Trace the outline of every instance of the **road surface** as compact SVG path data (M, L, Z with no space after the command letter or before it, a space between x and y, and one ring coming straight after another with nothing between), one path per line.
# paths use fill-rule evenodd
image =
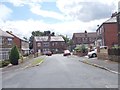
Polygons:
M66 56L66 57L61 54L55 54L57 55L47 56L46 57L44 61L40 66L30 67L25 69L21 69L14 71L3 72L2 75L2 87L5 88L112 88L117 87L118 83L118 75L107 71L96 67L79 62L80 61L78 60L83 58L72 56Z

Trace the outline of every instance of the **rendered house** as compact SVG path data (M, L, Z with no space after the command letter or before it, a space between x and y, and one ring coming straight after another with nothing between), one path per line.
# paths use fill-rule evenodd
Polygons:
M11 35L7 33L0 29L0 60L8 60L9 58L9 53L11 49L13 46L13 38L15 38Z

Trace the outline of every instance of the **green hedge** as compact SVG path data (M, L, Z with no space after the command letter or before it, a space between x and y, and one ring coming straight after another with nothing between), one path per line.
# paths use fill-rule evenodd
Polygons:
M120 48L111 48L113 49L108 49L108 55L113 55L120 56Z

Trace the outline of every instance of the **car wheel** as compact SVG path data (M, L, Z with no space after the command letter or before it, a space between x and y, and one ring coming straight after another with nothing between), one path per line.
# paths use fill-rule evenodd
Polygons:
M92 54L92 57L97 57L97 54L93 53L95 54Z

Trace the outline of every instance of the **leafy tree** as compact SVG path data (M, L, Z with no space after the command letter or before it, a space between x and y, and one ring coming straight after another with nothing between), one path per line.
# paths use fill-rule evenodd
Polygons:
M18 65L18 61L20 57L19 56L19 52L17 46L16 48L16 44L11 50L9 57L10 61L10 63L14 65Z
M68 45L69 39L67 36L66 34L66 36L62 35L59 36L62 36L66 44L67 43Z
M30 43L29 44L29 49L33 49L33 41L34 37L32 35L29 39Z
M49 36L51 33L51 31L44 31L44 36Z
M25 40L27 40L27 38L25 37L22 38Z
M55 33L53 32L52 31L51 36L55 36Z
M44 32L37 31L33 31L32 34L32 36L43 36L44 34Z

